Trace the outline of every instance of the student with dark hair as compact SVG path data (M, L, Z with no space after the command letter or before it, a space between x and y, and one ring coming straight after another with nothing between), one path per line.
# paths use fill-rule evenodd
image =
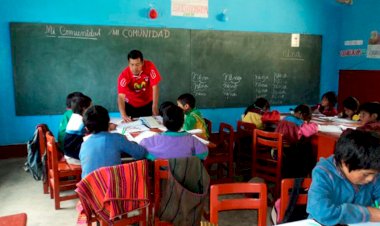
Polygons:
M162 103L159 108L159 115L163 117L163 113L165 109L166 108L170 106L174 106L175 104L173 102L169 101L166 101Z
M264 129L264 125L262 121L262 115L270 109L270 105L267 99L260 97L261 98L257 98L253 105L248 106L244 113L244 115L242 121L245 122L255 124L256 128L260 129Z
M58 138L58 142L60 150L63 151L64 147L64 138L66 133L66 129L68 122L70 119L72 115L73 111L71 106L72 98L77 97L84 96L84 94L80 92L74 92L69 94L68 94L66 98L66 110L63 115L63 116L59 125Z
M148 138L143 139L140 144L146 148L149 153L147 158L151 160L158 159L163 159L180 158L187 157L196 156L201 159L205 159L208 154L208 147L196 138L191 134L187 133L186 131L180 132L184 122L184 116L183 111L179 106L171 105L164 109L163 116L163 124L168 130L164 133L155 135Z
M280 121L277 126L275 131L283 134L284 139L291 144L295 143L302 137L310 137L318 132L318 126L316 123L310 122L312 115L311 110L309 106L305 104L302 104L297 106L294 110L294 114L287 116Z
M337 143L334 155L326 159L322 158L313 170L312 177L312 183L308 193L307 212L309 213L309 217L314 219L323 225L350 224L369 221L380 222L380 209L372 207L374 203L380 202L380 179L378 174L380 170L380 137L375 133L348 129L342 134Z
M311 108L313 112L313 113L317 113L322 114L326 116L334 116L338 114L337 110L336 110L335 106L337 102L337 97L335 93L336 92L330 91L325 93L324 93L321 100L321 103Z
M64 138L64 156L67 162L70 164L80 165L79 157L79 153L81 145L83 141L83 138L86 132L84 125L82 120L84 111L90 106L92 101L90 97L86 96L80 96L72 98L71 106L72 106L73 113L67 125L66 130L66 134Z
M129 122L135 117L158 115L158 110L159 84L161 77L159 72L153 62L148 60L144 60L143 55L139 50L133 50L128 53L128 67L123 70L119 76L118 81L118 106L120 114L124 121Z
M123 152L128 154L137 160L145 157L146 153L146 149L135 143L128 141L125 136L117 133L112 133L108 132L108 127L110 120L108 112L104 107L97 105L88 108L84 114L83 121L89 135L85 137L85 141L82 143L79 155L82 169L82 178L83 178L93 171L101 167L110 166L121 164L121 153Z
M186 93L181 95L177 98L177 105L184 111L185 115L185 121L183 127L184 130L186 131L194 129L201 129L202 131L202 135L204 138L208 138L209 136L206 123L205 122L202 116L200 111L195 107L196 103L195 97L191 94L190 93Z
M318 132L318 126L315 122L310 122L312 115L311 110L309 106L305 104L302 104L297 106L294 110L294 114L287 116L282 120L278 124L275 131L283 134L283 138L286 144L283 150L283 170L282 175L285 177L305 177L310 173L316 162L313 157L312 145L310 137Z
M358 130L373 131L374 131L380 134L380 103L378 102L369 102L361 105L359 109L360 115L361 126L357 128Z
M359 101L354 97L350 96L343 100L343 112L341 112L339 116L342 118L343 118L352 119L350 120L358 121L360 117L359 116Z

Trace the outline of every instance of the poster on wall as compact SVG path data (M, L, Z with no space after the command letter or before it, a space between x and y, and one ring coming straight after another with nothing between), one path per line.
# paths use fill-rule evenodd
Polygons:
M174 16L197 17L204 18L208 18L208 0L172 0L171 3L171 15Z
M380 59L380 36L378 32L379 31L371 31L369 41L368 39L367 57L368 58L376 58Z

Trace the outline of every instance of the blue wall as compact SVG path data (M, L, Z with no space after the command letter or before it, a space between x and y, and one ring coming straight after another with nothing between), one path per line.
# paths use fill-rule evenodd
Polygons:
M244 0L209 0L209 18L170 17L170 0L141 0L137 1L125 0L85 0L77 1L73 0L57 1L35 0L2 0L0 6L0 123L0 145L25 143L31 136L37 123L47 123L52 131L57 131L58 126L61 115L33 116L15 116L15 109L9 29L9 22L33 22L77 24L143 26L181 28L275 32L318 34L323 36L321 75L321 93L330 90L337 90L338 74L338 68L355 63L342 61L338 58L339 43L342 39L337 33L342 32L346 38L353 27L361 29L361 22L368 21L362 17L369 17L368 13L359 14L364 9L373 12L380 4L375 0L356 0L353 6L340 5L333 0ZM232 109L202 109L204 116L212 120L214 124L213 129L215 131L219 122L224 121L235 125L244 108L234 108ZM153 4L159 12L159 18L155 20L149 20L146 15L149 4ZM224 9L228 9L229 22L219 22L215 17ZM374 64L363 58L364 66L374 68ZM367 37L368 32L365 30L353 35ZM283 111L288 111L289 106L274 108ZM380 26L378 14L377 22L372 24ZM346 18L342 13L353 15ZM62 111L64 111L65 104L62 102ZM119 116L116 112L111 116ZM356 10L356 1L358 6Z

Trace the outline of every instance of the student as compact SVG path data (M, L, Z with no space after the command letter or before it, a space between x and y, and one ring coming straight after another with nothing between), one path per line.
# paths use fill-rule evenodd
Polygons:
M262 115L270 109L269 101L264 98L261 97L257 99L256 100L253 105L248 106L244 113L244 115L242 121L245 122L255 124L256 128L260 129L264 129L264 125L262 121Z
M309 218L312 218L324 225L349 224L372 221L380 222L380 209L370 207L376 202L380 201L380 179L378 173L380 170L380 138L376 133L348 129L340 137L336 145L335 154L326 159L322 158L313 170L312 177L312 183L308 193L307 211L309 214Z
M83 141L83 138L85 134L85 130L84 125L82 120L82 116L84 112L91 104L91 98L87 96L82 96L84 97L79 96L73 98L71 104L73 113L67 125L66 130L66 134L64 138L64 153L66 161L70 164L80 165L79 156L80 147Z
M378 132L380 135L380 103L378 102L369 102L361 105L359 109L360 115L361 126L357 128L358 130L373 131Z
M309 106L304 104L302 104L297 106L294 110L294 114L287 116L281 121L279 123L275 131L283 134L283 138L290 144L295 143L302 137L310 137L318 132L318 126L316 123L310 122L311 118L312 118L312 114L311 110Z
M174 106L175 104L173 102L169 101L166 101L162 103L159 108L159 114L162 118L163 117L163 113L165 109L166 108L170 106Z
M350 119L351 120L358 121L360 117L358 113L359 107L359 101L354 97L350 96L343 100L343 112L340 113L338 117Z
M177 100L177 103L180 108L182 108L185 114L185 119L184 123L183 128L186 131L194 129L201 129L202 131L202 135L205 139L206 138L210 137L207 131L207 126L199 110L195 108L195 103L196 101L193 95L188 93L179 96Z
M208 147L192 135L184 131L179 133L184 123L184 114L181 108L174 105L172 105L164 109L163 116L163 124L169 130L161 134L158 134L148 138L143 139L140 144L146 148L149 153L146 157L151 160L158 159L164 159L179 158L195 156L202 160L206 158L208 154Z
M63 116L59 125L58 138L58 142L60 150L63 151L64 147L64 138L66 133L66 129L68 122L70 119L73 112L72 110L71 103L73 97L85 96L84 95L84 94L80 92L74 92L69 94L68 94L66 98L66 110L63 115Z
M337 109L336 111L335 105L337 102L337 98L335 92L331 91L324 93L321 100L321 103L317 105L312 107L312 109L313 113L317 113L322 114L326 116L334 116L338 114Z
M136 160L144 158L147 152L145 148L127 140L125 136L117 133L112 133L108 132L108 127L110 120L108 112L104 107L97 105L88 108L85 112L83 117L83 121L89 135L85 137L85 141L82 143L79 155L82 169L82 178L83 178L93 171L101 167L121 164L121 153L123 152L129 154Z
M286 116L283 120L279 122L274 132L282 133L285 143L283 151L283 173L282 171L284 177L305 177L309 175L312 169L315 165L315 161L313 157L312 146L310 137L318 132L318 126L315 122L310 122L312 115L309 105L302 104L295 107L293 115Z

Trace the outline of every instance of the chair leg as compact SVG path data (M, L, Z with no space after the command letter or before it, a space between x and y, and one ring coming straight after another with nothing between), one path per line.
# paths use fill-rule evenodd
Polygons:
M43 190L44 194L48 194L49 193L48 188L48 181L44 181L46 182L43 182Z
M56 210L60 209L60 194L59 194L60 192L58 188L57 187L54 191L54 196L55 208Z

